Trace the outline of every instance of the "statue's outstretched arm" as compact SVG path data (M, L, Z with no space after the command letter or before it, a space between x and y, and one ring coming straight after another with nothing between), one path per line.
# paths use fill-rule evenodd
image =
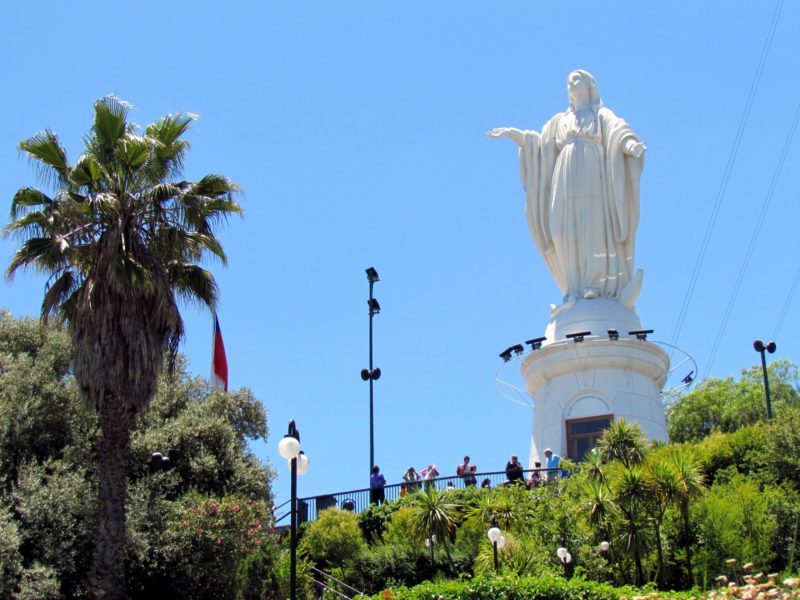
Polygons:
M516 128L505 127L503 128L495 128L485 134L487 137L496 138L507 137L511 139L521 147L524 147L524 140L525 132Z
M642 156L647 149L646 143L631 138L625 143L624 152L629 155L638 158Z

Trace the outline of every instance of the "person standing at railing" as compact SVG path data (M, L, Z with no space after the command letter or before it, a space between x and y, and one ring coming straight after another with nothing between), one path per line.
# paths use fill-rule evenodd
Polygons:
M436 468L435 464L431 464L420 472L426 490L435 487L435 480L439 473Z
M477 469L476 465L471 465L469 456L464 456L464 462L457 467L456 471L456 475L460 477L463 481L465 486L475 486L477 483L476 473Z
M385 477L380 472L379 466L373 466L370 478L370 500L371 504L377 504L379 505L385 502L385 490L384 490L386 483Z
M535 469L531 473L528 479L527 484L528 489L532 490L532 489L541 486L541 476L540 472L541 466L541 462L537 461L535 463Z
M402 489L408 492L414 492L420 490L420 483L421 479L420 474L411 465L402 477L403 483Z
M512 455L511 459L507 464L505 470L507 481L507 485L515 483L524 483L524 477L522 464L519 461L517 455Z
M547 470L547 481L548 485L556 481L559 475L559 464L561 459L559 455L553 453L553 451L549 448L545 448L544 454L546 459L545 466Z

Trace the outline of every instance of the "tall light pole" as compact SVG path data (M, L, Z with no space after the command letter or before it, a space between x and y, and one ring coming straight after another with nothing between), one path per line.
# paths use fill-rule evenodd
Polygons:
M369 458L370 462L368 473L371 473L372 468L375 464L374 455L374 396L373 383L382 376L380 368L373 368L373 317L380 312L380 306L377 300L373 296L373 287L375 282L380 281L377 271L372 266L366 269L369 285L369 297L368 301L369 313L369 368L361 370L361 378L365 381L369 381L369 420L370 442L370 454Z
M772 340L765 345L760 339L754 340L754 349L759 352L761 357L765 394L767 414L768 419L772 418L771 404L770 397L767 368L765 354L765 350L771 354L775 352L776 348L776 343Z
M297 532L297 474L303 475L309 468L309 458L302 452L300 444L300 435L294 420L290 420L288 427L288 432L281 441L278 448L282 457L288 460L291 476L291 523L290 556L290 600L296 600L296 593L297 589L296 576Z

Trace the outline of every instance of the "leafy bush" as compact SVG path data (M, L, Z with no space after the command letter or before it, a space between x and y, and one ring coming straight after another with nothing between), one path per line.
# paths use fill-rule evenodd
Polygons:
M353 581L354 587L368 593L373 593L394 586L412 586L422 581L446 578L456 578L471 570L472 557L454 552L450 560L442 551L435 550L432 557L429 551L422 552L410 547L400 547L383 544L371 548L362 555L355 565Z
M499 598L506 600L562 600L566 598L573 600L617 600L623 597L634 597L650 591L631 587L614 587L608 584L578 579L567 579L555 577L527 578L512 576L488 577L479 576L474 578L434 583L424 583L413 588L397 588L372 596L373 600L428 600L432 599L445 600L495 600ZM659 596L661 599L687 600L694 595L687 592L678 592Z
M737 474L729 482L713 485L705 496L696 503L693 513L702 544L698 554L698 561L707 574L712 578L724 572L726 559L734 558L742 562L752 561L760 568L767 568L772 559L771 541L776 525L767 503L766 496L761 493L758 484Z
M264 520L268 513L263 502L236 495L221 497L209 497L192 491L175 504L164 539L168 549L167 554L173 578L173 589L180 590L186 597L223 599L235 597L237 586L237 573L240 562L265 542L268 532L267 524Z
M91 550L96 510L95 505L96 494L93 482L83 471L61 461L47 461L43 466L34 463L23 465L20 470L18 483L13 498L27 559L31 563L40 563L50 568L61 583L63 594L70 596L82 594L82 584Z
M281 548L275 535L259 546L257 550L249 555L240 563L237 583L236 600L257 600L285 598L290 597L290 553L286 547ZM296 571L298 597L303 599L312 597L312 576L310 563L298 556Z
M354 560L363 552L365 545L358 523L358 517L354 513L333 507L322 511L318 514L318 519L310 524L301 542L301 549L323 570L330 567L344 568L345 564Z
M12 598L22 571L22 557L19 549L21 541L17 526L13 521L10 513L0 506L0 599Z

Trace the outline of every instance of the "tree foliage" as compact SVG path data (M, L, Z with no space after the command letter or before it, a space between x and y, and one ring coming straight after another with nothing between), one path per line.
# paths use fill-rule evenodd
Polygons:
M181 598L204 577L229 584L221 598L236 594L236 574L239 563L262 546L241 541L251 539L267 543L269 483L274 473L248 451L247 440L263 438L268 433L263 405L246 388L226 394L212 388L205 379L188 376L184 359L178 357L173 377L162 376L154 401L138 418L132 437L132 458L127 474L129 484L128 525L125 552L128 565L127 586L133 598ZM57 324L45 325L34 319L14 319L7 312L0 314L0 450L4 489L0 494L0 517L0 598L82 598L88 594L85 582L93 542L92 534L97 517L97 468L93 460L99 441L97 415L86 409L69 370L71 347L67 332ZM203 546L185 513L190 506L206 511L209 499L221 507L222 527L205 511L200 529L222 529L225 554L214 539ZM153 451L170 457L170 469L154 471L150 463ZM249 536L245 520L260 520L259 536Z
M731 376L725 379L709 378L700 383L696 389L675 401L667 410L669 435L672 442L697 442L714 432L733 432L744 426L751 425L766 418L766 409L761 365L743 371L740 379L736 382ZM780 359L768 365L771 403L774 416L779 419L788 408L800 406L798 368L785 359Z

